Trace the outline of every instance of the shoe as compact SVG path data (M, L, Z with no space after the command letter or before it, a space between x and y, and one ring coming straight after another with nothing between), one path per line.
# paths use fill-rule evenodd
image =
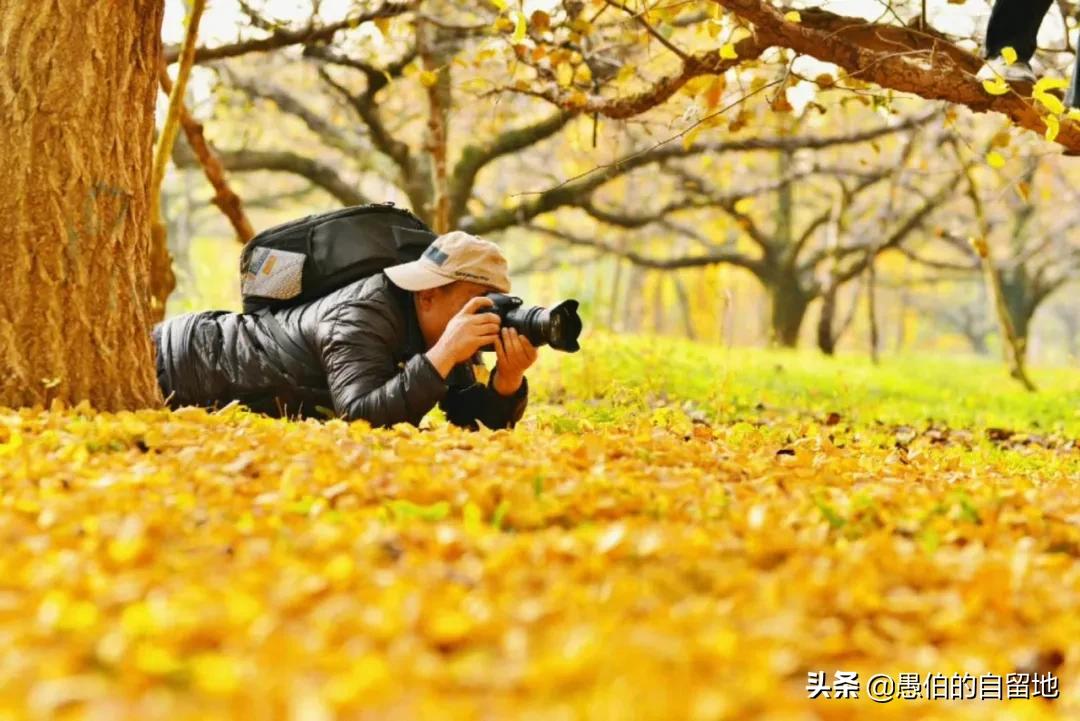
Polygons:
M1080 87L1080 63L1074 66L1073 72L1069 86L1064 98L1064 102L1067 108L1072 109L1080 109Z
M1010 83L1018 82L1035 83L1036 77L1028 62L1018 60L1011 65L1007 65L1002 57L998 56L987 60L976 76L979 81L993 80L999 77Z
M1077 91L1075 80L1069 87L1064 98L1064 103L1067 108L1076 109L1080 108L1080 104L1078 104Z

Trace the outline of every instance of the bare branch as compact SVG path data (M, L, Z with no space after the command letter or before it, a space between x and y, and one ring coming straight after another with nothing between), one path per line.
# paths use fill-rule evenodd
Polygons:
M592 217L607 224L628 229L634 229L661 222L673 213L688 210L711 208L733 208L738 201L775 192L786 183L804 178L813 174L812 169L790 174L785 178L749 190L725 194L707 193L695 193L690 197L668 203L656 212L647 214L634 214L608 210L598 207L591 197L584 200L579 206ZM705 181L677 169L676 173L687 180L692 180L697 187L701 188Z
M451 216L455 222L466 213L466 204L471 197L476 177L482 168L499 158L526 148L559 132L575 115L569 112L559 111L531 125L505 131L491 142L481 146L471 144L465 147L461 157L454 169L451 191Z
M299 118L314 133L329 145L350 154L355 154L365 149L354 138L350 138L339 126L330 122L322 115L313 111L307 104L290 94L283 88L264 80L253 78L244 78L223 66L217 69L227 78L229 85L242 91L250 97L272 101L281 111Z
M570 245L600 249L605 252L625 259L639 266L662 270L672 270L720 264L729 264L744 268L756 274L764 273L764 269L760 260L734 251L717 251L707 255L672 258L654 258L642 255L633 251L617 248L602 241L584 238L564 231L527 224L526 229L554 238Z
M872 129L834 136L791 136L755 137L723 142L701 142L679 146L672 143L673 138L663 141L641 151L624 157L610 164L601 165L564 181L558 186L532 194L544 193L556 190L560 187L582 180L593 174L605 174L613 168L635 163L638 158L645 156L652 158L649 162L661 161L692 156L707 153L717 154L729 152L774 151L793 151L803 149L820 149L864 142L922 125L938 115L938 109L923 114L909 117L893 125L885 125Z
M373 10L348 17L342 20L324 25L309 24L299 29L275 28L268 37L246 40L210 48L204 47L195 50L195 62L199 63L239 56L254 52L265 52L293 45L331 41L338 32L356 27L363 23L379 19L397 16L409 11L416 5L415 0L402 3L384 3ZM165 62L172 63L179 59L180 48L176 45L169 45L164 50Z
M940 186L934 194L909 215L881 242L868 249L864 256L836 275L838 282L843 283L862 273L871 261L887 250L896 248L913 232L922 226L926 219L954 193L966 171L962 170L956 177Z
M345 206L364 204L371 202L352 184L347 182L330 166L315 160L287 151L238 150L240 151L218 151L219 160L226 169L237 172L271 171L291 173L305 178L337 199ZM198 161L186 145L176 144L174 159L178 167L198 167Z
M326 68L319 68L320 78L343 98L357 113L368 128L374 145L381 152L394 161L404 176L410 172L410 151L408 145L394 137L383 123L373 98L374 92L370 83L367 90L362 95L355 95L331 76Z

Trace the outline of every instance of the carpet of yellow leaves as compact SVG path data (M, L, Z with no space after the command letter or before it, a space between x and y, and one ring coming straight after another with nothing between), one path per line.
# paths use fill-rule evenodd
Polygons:
M362 423L285 423L235 410L94 414L78 410L0 413L0 718L187 719L504 719L1061 719L1080 718L1080 512L1078 451L934 445L917 439L904 449L864 431L796 424L780 430L741 424L714 427L679 416L622 423L587 434L558 433L527 421L515 431L469 433L445 426L373 431ZM1062 681L1059 700L966 702L808 700L807 672L892 673L1054 671Z

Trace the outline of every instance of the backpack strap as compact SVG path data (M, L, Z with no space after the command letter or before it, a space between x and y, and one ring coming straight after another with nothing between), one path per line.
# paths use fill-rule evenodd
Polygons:
M310 378L310 356L286 330L270 308L264 307L255 313L263 322L265 328L273 338L277 347L274 354L282 367L285 374L295 385L304 385L305 380Z

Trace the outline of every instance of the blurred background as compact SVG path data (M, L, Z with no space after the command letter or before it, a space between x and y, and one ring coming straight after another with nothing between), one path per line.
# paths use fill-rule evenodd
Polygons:
M514 292L533 305L577 297L588 329L683 338L728 347L795 346L876 357L917 352L1001 357L1003 340L989 274L996 276L1010 321L1031 363L1070 366L1080 357L1080 237L1076 163L1053 144L1003 118L881 89L790 51L754 47L754 37L711 3L481 2L368 3L339 1L213 0L200 23L200 53L185 97L255 232L303 215L352 204L390 201L412 210L436 229L462 228L499 242L511 260ZM166 305L168 316L211 308L239 310L239 238L213 200L215 194L183 132L165 183L163 206L176 283ZM887 3L852 0L812 4L833 12L898 23L925 21L957 45L978 54L990 4L986 1ZM1035 72L1067 78L1074 55L1065 22L1073 3L1050 10L1040 35ZM164 27L168 52L183 38L186 3L169 0ZM723 71L684 75L690 57L725 63ZM986 238L994 265L988 270L971 245L971 238Z

